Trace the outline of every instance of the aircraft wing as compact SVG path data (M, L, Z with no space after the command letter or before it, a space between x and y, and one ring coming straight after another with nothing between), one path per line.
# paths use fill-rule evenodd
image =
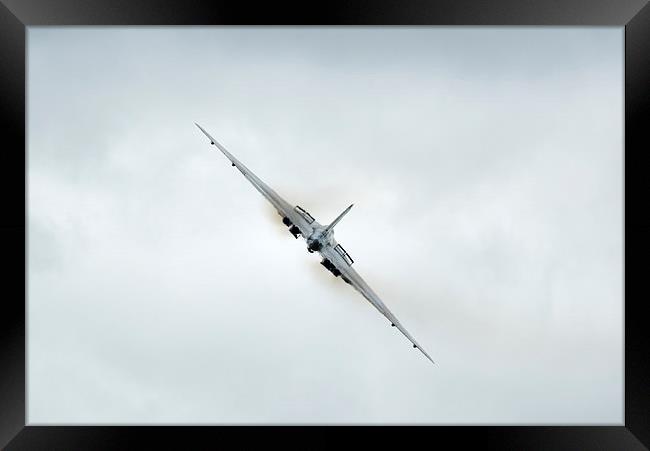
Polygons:
M343 251L337 250L338 244L332 239L332 244L323 247L320 252L321 255L329 260L341 273L341 277L358 291L404 335L418 349L433 363L435 363L428 354L417 342L401 324L379 297L352 267L343 255L348 255Z
M302 236L306 238L313 232L313 228L309 222L302 216L295 211L293 207L260 179L251 171L231 154L217 141L205 131L202 127L195 123L196 126L207 136L211 143L215 145L231 162L232 166L236 167L253 186L272 204L280 215L287 218L300 229Z

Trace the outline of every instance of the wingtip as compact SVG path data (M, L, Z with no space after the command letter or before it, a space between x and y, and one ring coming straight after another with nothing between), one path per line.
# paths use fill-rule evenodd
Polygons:
M428 353L418 346L417 346L414 344L413 346L422 352L423 356L424 354L426 358L431 361L431 363L435 365L435 363L431 357L430 357Z
M214 139L210 136L206 130L202 128L199 124L195 122L195 124L204 135L210 139L211 143L214 143Z

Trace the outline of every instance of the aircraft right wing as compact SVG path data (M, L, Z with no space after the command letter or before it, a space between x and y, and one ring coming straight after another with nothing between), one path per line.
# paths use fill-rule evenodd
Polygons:
M301 215L286 201L260 179L251 171L224 148L221 144L208 134L202 127L195 123L195 124L210 140L211 144L215 145L231 162L232 166L236 167L244 176L276 209L279 215L286 217L292 222L292 224L297 226L304 238L308 237L313 232L313 228L310 223Z
M334 239L331 244L323 247L319 252L324 257L339 270L344 281L351 285L361 294L381 313L418 349L433 363L435 363L429 355L409 333L403 325L399 322L395 316L382 301L379 297L352 267L352 261L345 251L338 250L339 246Z

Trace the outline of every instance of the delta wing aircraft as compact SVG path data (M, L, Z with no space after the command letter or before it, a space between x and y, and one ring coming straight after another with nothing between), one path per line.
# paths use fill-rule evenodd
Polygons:
M414 348L418 349L433 363L432 359L402 325L376 294L352 267L353 260L340 244L336 242L333 236L334 228L345 215L349 212L353 205L346 208L333 222L326 226L320 224L305 210L299 206L293 206L287 202L230 153L201 126L195 124L207 137L230 161L232 166L239 170L243 175L275 208L290 232L297 239L300 235L306 240L309 253L317 252L324 258L320 263L336 277L340 277L358 291L381 313L390 321L391 326L395 327L408 338Z

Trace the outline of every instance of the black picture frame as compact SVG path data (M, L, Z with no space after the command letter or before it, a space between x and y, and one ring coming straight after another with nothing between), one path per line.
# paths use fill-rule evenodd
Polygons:
M644 261L650 229L646 211L643 155L649 147L644 137L645 119L650 116L650 7L645 0L566 0L562 2L525 0L461 1L406 1L392 0L332 1L315 4L265 2L213 2L202 0L57 0L0 0L0 78L3 150L0 154L3 172L0 178L2 200L3 295L0 322L0 444L10 451L26 449L89 449L190 448L217 448L228 438L237 439L239 447L257 439L264 443L284 428L257 428L253 435L247 428L163 426L98 426L26 426L25 310L26 294L26 134L25 59L26 27L36 25L259 25L266 24L299 25L540 25L625 26L625 192L624 206L625 280L624 297L625 319L625 421L621 426L515 426L427 427L424 433L408 428L374 428L369 435L387 445L401 445L416 432L431 446L449 438L456 446L471 445L484 448L523 450L528 449L579 450L596 449L646 449L650 444L650 372L643 311L642 283L650 265ZM294 442L300 446L325 445L328 441L322 429L298 428L318 438L303 441L291 433L275 442L279 447ZM339 439L330 441L333 446L346 444Z

